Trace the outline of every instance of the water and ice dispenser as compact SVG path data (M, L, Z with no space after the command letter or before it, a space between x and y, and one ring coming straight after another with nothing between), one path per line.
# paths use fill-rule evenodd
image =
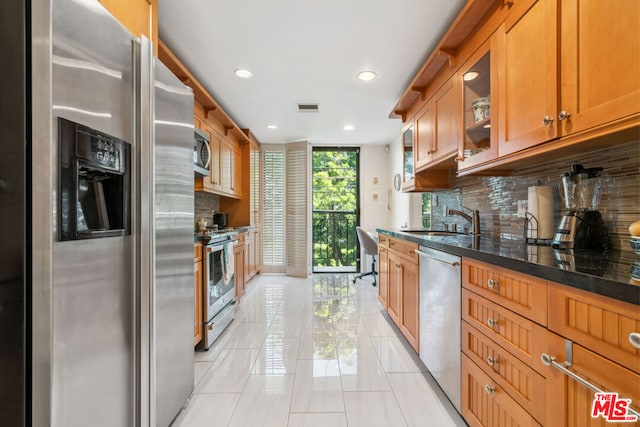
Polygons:
M59 117L58 122L59 148L59 237L61 241L101 238L130 234L131 179L130 174L130 143L88 127Z

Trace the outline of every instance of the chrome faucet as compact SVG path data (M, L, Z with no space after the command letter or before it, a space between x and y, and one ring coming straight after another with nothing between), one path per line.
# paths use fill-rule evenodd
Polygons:
M447 215L458 215L462 217L471 223L472 233L470 233L476 235L480 234L480 230L479 211L470 209L463 206L462 208L469 210L471 213L471 215L459 210L453 209L447 209Z

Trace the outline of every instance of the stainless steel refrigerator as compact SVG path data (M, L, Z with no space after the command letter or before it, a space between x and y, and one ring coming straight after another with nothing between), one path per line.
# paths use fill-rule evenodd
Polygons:
M168 425L193 391L193 257L193 94L154 57L150 41L136 39L95 0L31 0L33 76L27 78L33 85L32 123L33 147L28 181L34 182L30 196L33 206L31 249L24 255L33 261L32 334L34 360L24 362L32 368L30 397L34 425L71 426L97 426Z

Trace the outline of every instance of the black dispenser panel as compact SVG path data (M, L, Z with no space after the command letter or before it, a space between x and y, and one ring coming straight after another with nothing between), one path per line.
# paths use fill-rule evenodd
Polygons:
M59 137L59 234L61 241L110 237L130 234L130 197L131 193L130 164L130 143L88 127L59 117L58 121Z

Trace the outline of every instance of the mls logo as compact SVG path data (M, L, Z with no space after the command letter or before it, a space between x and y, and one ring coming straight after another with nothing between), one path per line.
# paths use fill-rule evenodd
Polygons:
M637 415L628 415L628 411L631 399L618 398L618 392L604 392L602 393L596 393L593 402L591 414L591 418L597 418L601 416L609 422L634 422L638 420Z

